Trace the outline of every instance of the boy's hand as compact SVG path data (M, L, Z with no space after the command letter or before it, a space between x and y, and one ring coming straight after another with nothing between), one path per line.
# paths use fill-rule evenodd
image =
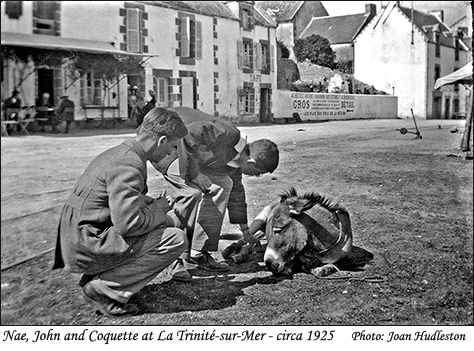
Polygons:
M206 194L210 192L210 190L209 188L211 187L212 183L209 178L205 175L201 173L199 173L197 177L190 181L199 187L204 194Z

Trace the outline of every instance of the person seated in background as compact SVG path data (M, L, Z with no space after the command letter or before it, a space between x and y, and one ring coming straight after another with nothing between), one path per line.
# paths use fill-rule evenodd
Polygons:
M68 133L69 131L70 124L74 121L74 111L75 105L73 101L69 99L69 95L65 94L64 95L60 97L61 101L60 105L57 111L56 112L58 124L59 123L63 122L61 121L66 121L65 133Z
M22 107L22 102L20 98L20 93L17 89L13 90L13 91L11 96L4 101L4 105L5 113L4 117L6 121L18 121L24 117ZM14 126L8 125L6 127L9 134L15 131L19 133L22 128L18 125Z
M44 128L46 124L51 124L54 114L54 110L47 110L53 107L53 105L50 100L50 94L46 92L42 94L41 98L37 99L36 104L36 118L40 120L41 121L41 125L42 131L45 131L45 128Z

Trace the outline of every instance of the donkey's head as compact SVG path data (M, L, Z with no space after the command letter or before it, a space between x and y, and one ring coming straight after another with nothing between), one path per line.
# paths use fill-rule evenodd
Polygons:
M271 220L267 225L267 238L268 242L264 257L265 264L272 273L276 275L287 275L293 273L294 259L305 247L308 241L308 231L301 219L305 216L304 212L320 202L321 196L316 193L311 193L298 196L294 188L290 188L288 192L282 193L279 205L275 208Z

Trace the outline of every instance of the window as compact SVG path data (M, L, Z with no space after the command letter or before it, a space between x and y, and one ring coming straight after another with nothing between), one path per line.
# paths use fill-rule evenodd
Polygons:
M270 47L268 43L269 42L264 42L260 43L260 49L261 69L262 73L267 73L267 75L270 71L271 66Z
M11 19L18 19L21 17L22 13L22 1L6 1L5 4L5 14Z
M36 18L53 20L55 19L56 3L57 2L51 1L35 1L36 10L35 12L35 16Z
M439 65L435 65L435 80L439 78L440 78L441 74L441 69Z
M156 106L163 107L167 107L168 105L168 79L166 78L158 77L154 77L153 79L154 91L157 92L156 99Z
M249 11L245 9L243 9L242 12L242 25L244 29L248 29L249 27Z
M457 38L455 38L455 61L459 61L459 57L460 47L459 39Z
M80 85L81 105L102 105L101 96L101 92L102 88L101 79L95 78L92 72L89 72L81 78Z
M135 53L141 52L141 46L142 38L141 36L140 9L136 8L128 8L126 17L127 29L127 51L130 52L137 52Z
M243 7L241 7L240 14L241 24L241 28L242 26L243 30L249 31L253 30L254 26L254 21L253 12L251 8L252 7L247 8Z
M242 88L239 88L238 91L239 105L238 103L239 111L239 115L248 114L254 114L255 112L255 89L252 87L246 87Z
M455 98L453 101L453 112L455 113L459 113L460 109L459 110L460 105L459 103L459 99Z
M440 56L441 47L440 42L440 34L436 34L435 37L435 56L439 58Z
M60 13L60 2L54 1L33 1L33 21L34 33L38 34L51 35L60 35L57 32L56 20Z
M246 68L253 69L253 51L252 42L248 42L244 41L243 44L243 67Z
M196 21L190 17L181 17L180 32L180 37L181 57L187 58L191 58L202 59L202 22Z

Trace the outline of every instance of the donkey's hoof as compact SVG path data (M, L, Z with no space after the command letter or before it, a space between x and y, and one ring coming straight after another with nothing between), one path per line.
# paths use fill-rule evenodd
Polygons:
M312 269L311 272L314 276L319 277L325 277L330 275L340 270L333 264L329 264L323 266Z

